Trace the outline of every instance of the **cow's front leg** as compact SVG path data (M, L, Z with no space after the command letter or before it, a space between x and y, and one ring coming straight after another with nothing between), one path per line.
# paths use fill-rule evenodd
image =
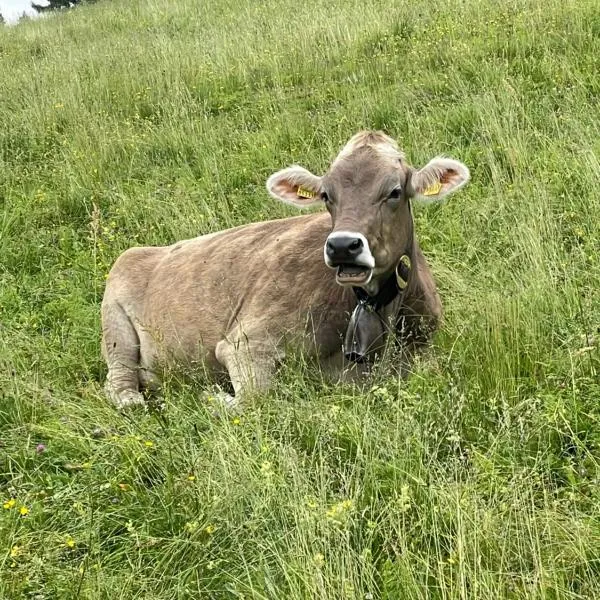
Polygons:
M281 358L281 354L275 346L262 341L253 341L246 337L232 341L231 339L223 340L217 344L215 352L218 362L227 369L235 394L234 398L228 395L224 400L229 409L239 410L245 398L250 394L264 391L269 388L278 362Z

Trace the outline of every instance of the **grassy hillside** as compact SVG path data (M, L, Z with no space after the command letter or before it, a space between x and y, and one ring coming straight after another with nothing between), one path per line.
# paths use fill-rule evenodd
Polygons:
M600 77L600 10L595 0L462 0L397 3L386 1L114 0L0 30L0 497L0 598L107 598L385 599L422 598L600 598L600 233ZM362 127L382 128L398 139L416 166L443 152L464 161L472 170L472 184L444 204L415 210L419 237L438 279L447 317L432 349L405 383L380 372L368 393L320 384L318 374L298 361L285 365L272 392L257 399L241 417L217 419L199 398L208 383L198 374L167 373L163 412L119 414L103 399L99 309L106 273L118 255L133 244L162 244L243 223L294 213L268 198L263 184L270 173L293 162L320 172L350 136Z

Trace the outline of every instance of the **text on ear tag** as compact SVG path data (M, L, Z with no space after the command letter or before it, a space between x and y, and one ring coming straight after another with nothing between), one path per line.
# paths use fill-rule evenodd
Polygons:
M296 193L298 197L306 199L310 199L315 197L315 192L306 189L302 187L298 187Z
M403 255L400 259L399 263L396 269L396 278L397 284L399 289L403 290L407 287L408 283L408 279L412 265L410 257L407 255Z
M441 181L440 183L439 181L432 184L425 189L423 193L423 196L429 196L438 195L442 187Z

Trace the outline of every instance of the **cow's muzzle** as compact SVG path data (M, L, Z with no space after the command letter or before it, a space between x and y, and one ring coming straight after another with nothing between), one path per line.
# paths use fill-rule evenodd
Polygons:
M348 231L338 231L332 233L327 239L324 250L325 262L331 268L337 268L336 278L337 282L343 285L365 285L370 281L375 263L374 259L370 251L368 242L362 234Z

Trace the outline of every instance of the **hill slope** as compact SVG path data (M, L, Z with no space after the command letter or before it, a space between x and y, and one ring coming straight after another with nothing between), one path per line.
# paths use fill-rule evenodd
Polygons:
M0 597L71 598L596 598L600 596L599 370L600 283L599 98L600 12L595 1L453 1L445 5L419 0L403 7L376 0L354 3L337 0L210 1L105 2L0 31L0 491ZM437 276L447 316L434 348L405 383L379 373L369 394L322 385L313 370L297 361L285 366L272 393L258 399L240 418L215 419L199 397L206 384L201 375L167 374L163 413L119 415L100 393L104 369L99 347L99 308L105 275L119 253L135 244L162 244L254 220L293 213L267 198L263 183L271 172L294 162L320 172L354 131L381 127L398 139L416 166L443 152L470 166L473 182L445 205L416 210L418 236Z

